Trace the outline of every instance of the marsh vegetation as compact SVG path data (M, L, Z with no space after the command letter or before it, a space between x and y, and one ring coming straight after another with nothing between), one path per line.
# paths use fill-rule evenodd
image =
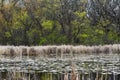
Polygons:
M58 46L34 46L30 47L24 46L1 46L0 67L0 77L1 79L10 80L119 80L120 78L120 54L119 49L120 51L119 45L115 45L114 43L114 45L94 46L88 47L90 46L72 46L68 45Z

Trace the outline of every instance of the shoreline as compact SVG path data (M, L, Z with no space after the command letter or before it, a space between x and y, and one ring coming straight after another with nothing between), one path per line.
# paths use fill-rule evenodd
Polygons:
M58 55L67 54L98 54L102 53L109 54L114 54L112 53L116 54L114 53L120 54L120 44L115 44L111 45L106 45L100 46L102 45L96 46L87 46L81 45L77 46L69 45L62 45L58 46L56 45L40 46L0 46L0 55L20 55L18 54L25 55L30 55L28 56L32 55L34 56L35 55L42 55L40 54L45 55L54 54Z

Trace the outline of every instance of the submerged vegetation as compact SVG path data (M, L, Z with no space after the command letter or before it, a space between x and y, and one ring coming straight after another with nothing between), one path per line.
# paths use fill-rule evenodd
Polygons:
M119 20L120 7L119 9L120 4L119 0L0 0L0 44L3 45L9 44L10 45L37 45L58 44L78 44L89 45L108 44L119 43L120 39L120 18Z

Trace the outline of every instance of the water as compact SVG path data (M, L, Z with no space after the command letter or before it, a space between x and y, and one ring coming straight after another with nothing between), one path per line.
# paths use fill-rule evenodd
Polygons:
M0 49L0 80L120 80L120 58L119 49L118 45L111 45L107 46L106 50L104 45L98 48L98 46L90 46L92 47L84 46L67 46L63 45L65 46L39 46L35 47L17 46L1 46Z

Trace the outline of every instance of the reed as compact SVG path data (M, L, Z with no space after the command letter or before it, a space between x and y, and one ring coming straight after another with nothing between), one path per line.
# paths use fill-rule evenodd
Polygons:
M112 45L106 45L100 46L102 45L96 46L85 46L81 45L77 46L67 45L55 46L57 45L40 46L0 46L0 54L3 55L19 55L21 54L27 56L36 56L40 55L49 56L50 54L54 54L59 55L60 53L61 58L63 54L72 54L70 53L75 54L92 54L90 53L94 54L98 54L103 53L107 54L114 53L120 53L120 44L114 44Z

